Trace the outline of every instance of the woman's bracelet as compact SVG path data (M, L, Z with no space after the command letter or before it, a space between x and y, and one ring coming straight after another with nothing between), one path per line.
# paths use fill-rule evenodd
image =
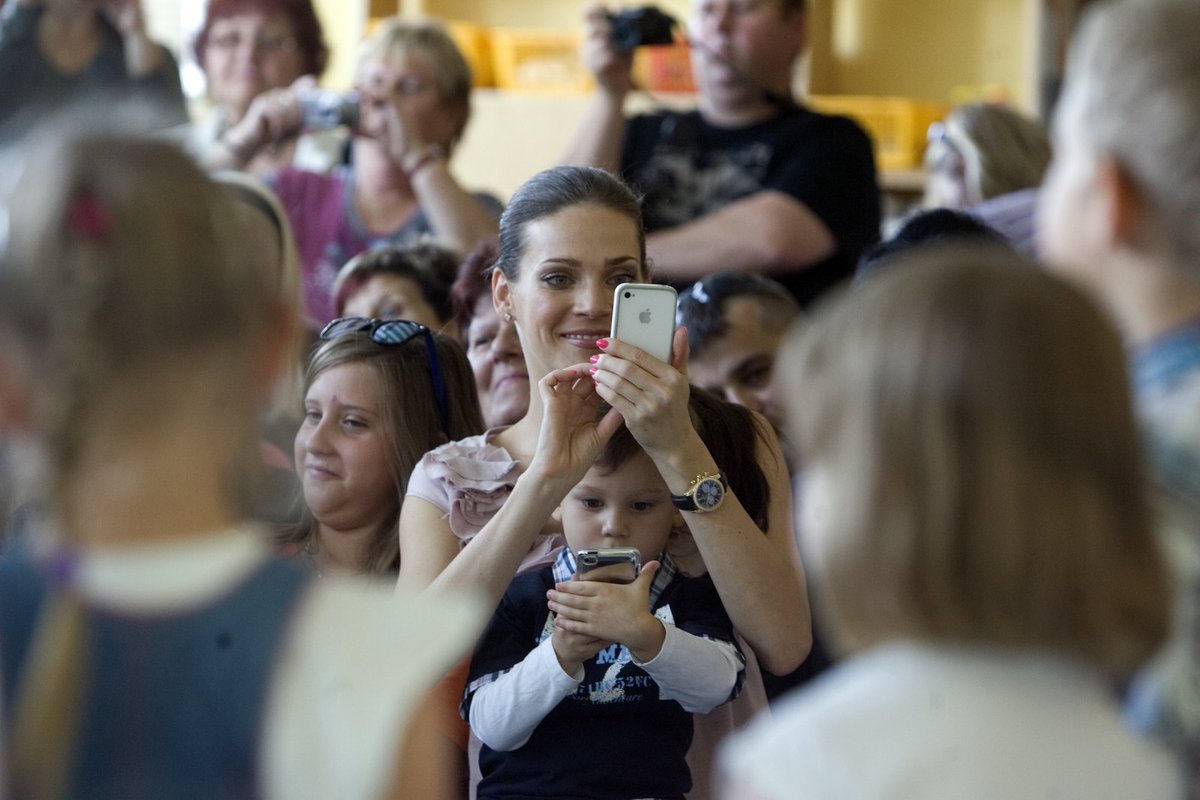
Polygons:
M418 173L431 163L442 160L445 156L445 148L437 144L433 144L425 148L416 158L406 165L402 167L404 174L410 183Z

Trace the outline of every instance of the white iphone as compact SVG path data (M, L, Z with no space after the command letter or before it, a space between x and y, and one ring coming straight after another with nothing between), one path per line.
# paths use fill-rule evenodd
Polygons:
M611 332L611 337L636 346L664 362L670 363L673 337L675 328L676 290L670 286L655 284L623 283L617 287L614 297Z

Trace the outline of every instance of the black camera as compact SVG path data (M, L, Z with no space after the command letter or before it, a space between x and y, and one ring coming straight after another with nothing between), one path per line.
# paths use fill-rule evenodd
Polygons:
M640 46L668 45L673 43L673 30L677 23L673 17L654 7L649 6L621 11L622 12L607 15L611 25L611 38L614 45L622 51L630 51Z

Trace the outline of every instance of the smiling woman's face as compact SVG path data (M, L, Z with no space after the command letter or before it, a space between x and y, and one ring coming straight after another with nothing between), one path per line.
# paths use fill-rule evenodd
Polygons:
M512 424L525 415L530 401L530 383L520 343L514 324L504 320L495 312L491 295L485 293L477 300L466 334L466 350L476 383L485 423L489 428Z
M531 380L539 380L551 371L583 362L599 351L595 340L609 336L614 289L621 283L645 280L645 271L640 259L640 244L635 221L615 210L592 204L570 206L526 224L523 234L524 246L516 280L511 282L499 271L493 287L498 306L514 315Z
M204 54L209 93L215 104L225 109L233 121L240 118L255 97L266 90L288 86L302 75L304 59L298 48L292 23L284 12L267 13L252 11L215 20L212 24Z

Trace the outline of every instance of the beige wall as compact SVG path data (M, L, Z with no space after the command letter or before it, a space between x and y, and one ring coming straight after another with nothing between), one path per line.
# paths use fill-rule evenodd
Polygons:
M991 99L1002 96L1030 110L1036 107L1038 35L1041 0L815 0L810 38L814 45L811 91L824 94L875 94L908 96L941 103L954 103L987 94Z
M903 95L945 104L976 98L981 90L997 91L1028 110L1036 108L1036 65L1039 17L1042 0L810 0L811 91L823 94ZM581 115L587 96L518 94L484 90L476 93L473 118L453 165L466 186L490 190L505 199L520 182L538 170L555 163ZM365 29L369 6L376 13L392 9L497 25L576 28L585 0L374 0L315 0L335 56L324 82L337 88L351 85L355 51ZM660 6L683 17L689 0L657 0Z
M327 87L344 89L353 85L354 69L357 46L364 34L367 15L367 5L365 0L313 0L331 51L331 58L322 82Z

